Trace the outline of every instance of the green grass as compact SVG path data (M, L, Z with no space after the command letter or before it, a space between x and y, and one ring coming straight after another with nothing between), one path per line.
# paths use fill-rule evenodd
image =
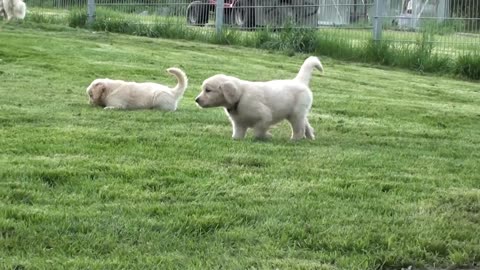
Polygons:
M273 31L269 28L263 28L256 31L243 31L225 26L224 30L218 35L211 21L206 27L196 27L187 25L185 16L159 16L153 15L141 16L136 13L128 13L113 9L100 6L96 9L96 17L94 23L88 24L85 9L60 10L57 15L56 10L31 8L27 21L46 23L67 24L71 27L89 28L93 30L127 34L139 36L184 39L216 44L237 45L281 52L290 55L297 53L316 53L347 61L371 63L404 68L420 72L425 72L441 74L448 74L479 81L478 42L479 35L472 34L456 33L454 28L449 26L427 21L424 29L419 32L395 31L384 29L381 43L372 41L371 29L359 28L336 28L300 29L288 24L283 27L281 31Z
M478 51L479 35L461 33L462 28L458 27L447 31L443 31L440 24L427 22L426 30L435 34L431 41L435 44L434 52L444 55L454 56L460 53L475 53ZM153 15L141 16L136 13L128 13L99 6L97 16L102 22L105 17L112 18L118 21L130 22L133 24L142 24L147 26L154 24L171 24L187 26L185 16L157 16ZM320 36L327 36L330 38L338 40L348 40L348 44L354 47L358 48L372 39L372 30L362 27L356 28L355 25L348 28L341 27L325 28L320 28L318 31ZM29 20L38 21L42 21L50 19L55 21L67 18L72 11L59 9L31 7L28 14L35 18L26 17ZM403 43L415 43L423 34L411 31L399 31L384 29L382 34L385 41ZM211 20L208 27L189 27L200 32L210 32L214 31L214 27L213 14L211 14ZM86 19L86 15L84 7L79 9L73 9L74 16ZM252 32L241 32L247 37L252 35ZM82 22L76 24L82 26Z
M250 137L243 141L232 141L230 123L221 109L198 109L193 101L204 79L220 71L253 81L293 77L306 55L289 57L259 50L93 32L49 25L0 23L0 180L0 269L371 269L398 269L412 265L418 268L471 267L480 261L480 239L478 235L480 219L480 93L478 84L435 76L420 76L409 72L345 63L324 58L325 76L315 75L312 80L314 103L310 117L317 136L315 141L289 142L289 126L284 122L273 129L274 139L258 143ZM88 106L84 88L96 77L105 77L139 81L156 81L171 85L176 83L164 70L171 65L183 68L189 76L190 86L177 112L141 111L106 111Z

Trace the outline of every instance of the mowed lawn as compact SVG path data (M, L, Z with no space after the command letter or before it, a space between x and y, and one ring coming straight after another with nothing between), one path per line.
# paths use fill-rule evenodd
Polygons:
M193 103L203 79L221 72L252 80L293 78L307 55L288 56L256 50L179 41L143 38L49 26L0 23L0 269L378 269L467 267L475 269L480 259L480 85L476 83L341 62L322 58L326 75L314 74L311 84L315 99L309 120L316 131L316 141L290 142L290 127L285 122L272 129L273 140L264 142L254 141L250 132L246 141L232 141L230 124L222 109L200 109ZM188 74L190 85L177 112L144 111L108 111L88 105L85 89L97 76L175 85L175 80L164 71L171 66L181 67Z

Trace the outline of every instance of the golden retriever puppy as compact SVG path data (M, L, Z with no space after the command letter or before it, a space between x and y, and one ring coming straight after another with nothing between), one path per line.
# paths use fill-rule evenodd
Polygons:
M258 140L272 137L268 132L269 127L285 119L291 124L292 130L291 139L296 140L305 138L314 139L314 131L308 122L307 115L311 107L313 98L309 85L313 69L316 68L323 72L323 66L318 58L311 56L305 60L296 77L291 80L276 80L264 82L252 82L221 74L215 75L205 80L202 85L202 90L195 100L198 105L203 108L216 107L224 107L233 127L233 139L243 139L248 128L253 128L255 136Z
M100 106L106 109L158 109L166 111L176 111L178 103L182 97L188 84L187 78L184 72L177 68L170 68L166 70L177 78L177 84L173 89L160 84L146 82L146 83L127 82L122 80L100 79L94 80L89 86L86 91L89 98L90 104Z
M16 19L24 19L26 14L26 4L21 0L0 0L1 4L0 5L0 15L5 16L7 20Z

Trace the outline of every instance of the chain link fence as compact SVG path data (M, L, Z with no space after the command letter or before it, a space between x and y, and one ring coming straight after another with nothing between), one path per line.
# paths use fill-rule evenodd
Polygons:
M412 43L418 41L419 38L424 38L431 44L436 51L444 54L457 55L468 53L478 53L480 46L480 0L401 0L395 1L391 1L385 1L384 9L381 15L383 18L383 31L382 40L398 43Z
M111 19L120 18L140 24L162 24L181 25L202 33L211 33L223 28L238 29L244 36L256 31L268 31L281 33L282 29L289 28L313 29L323 35L342 40L354 46L373 40L381 40L401 45L418 43L420 39L425 40L439 53L455 56L467 53L479 53L480 43L480 0L324 0L157 0L25 0L28 9L27 16L37 16L52 17L57 21L65 19L71 10L84 10L86 15L88 2L93 3L97 16L107 16Z
M32 17L36 18L41 17L48 22L66 22L69 11L73 9L85 9L86 13L87 0L24 0L27 6L27 17Z

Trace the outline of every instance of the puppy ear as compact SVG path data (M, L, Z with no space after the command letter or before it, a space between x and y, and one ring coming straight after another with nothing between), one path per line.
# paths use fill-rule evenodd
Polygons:
M102 96L103 95L106 88L106 86L104 82L99 82L95 84L92 89L92 98L95 102L99 102Z
M239 89L238 89L234 83L228 81L220 85L220 89L222 92L228 104L234 104L238 102L240 98L241 94Z

